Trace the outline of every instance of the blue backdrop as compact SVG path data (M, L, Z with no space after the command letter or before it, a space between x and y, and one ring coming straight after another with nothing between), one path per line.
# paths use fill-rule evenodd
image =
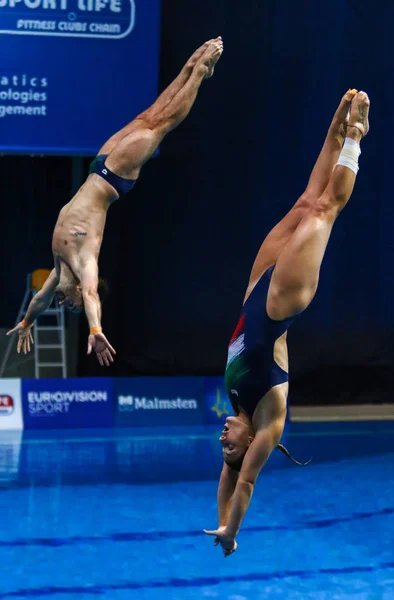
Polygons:
M149 105L157 95L158 76L160 10L160 0L0 0L0 33L2 41L2 61L0 71L0 118L1 128L0 151L10 152L72 154L94 155L106 139Z

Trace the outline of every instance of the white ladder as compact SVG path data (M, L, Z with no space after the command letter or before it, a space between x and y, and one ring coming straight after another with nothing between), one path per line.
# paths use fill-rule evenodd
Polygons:
M67 372L65 330L64 307L59 305L57 298L55 297L51 307L37 319L34 328L34 341L35 379L41 378L42 370L49 368L61 370L61 378L67 378ZM42 357L42 351L51 349L57 351L58 356L50 361L46 360ZM56 332L56 340L49 339ZM47 323L49 319L50 324L42 324L45 320ZM56 317L55 324L53 324L53 317Z
M40 378L44 369L51 368L61 370L61 377L66 379L67 375L65 328L64 307L59 305L57 298L55 297L48 310L37 319L33 328L34 344L35 378ZM31 299L37 291L31 288L31 274L28 274L25 294L16 319L15 326L21 321L26 312ZM3 359L0 366L0 377L3 377L6 370L10 354L16 343L16 334L13 334L9 339ZM46 361L41 358L42 354L42 350L50 350L50 349L59 351L59 360L53 361ZM48 322L48 318L53 322L47 325L42 325L43 320ZM57 332L56 340L53 339L53 332ZM54 317L56 317L55 324L53 324ZM48 333L52 338L48 340Z

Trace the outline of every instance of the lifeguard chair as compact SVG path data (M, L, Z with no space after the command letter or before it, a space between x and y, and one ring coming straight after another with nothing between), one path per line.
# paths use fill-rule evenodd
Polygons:
M33 330L34 343L33 347L33 351L35 366L35 378L40 379L50 367L51 371L51 376L67 378L67 371L65 329L64 307L59 305L56 295L51 305L36 321ZM43 286L50 273L49 269L38 269L27 275L26 290L16 319L15 326L21 321L25 314L31 299ZM11 351L15 344L16 333L10 337L0 368L0 377L4 376Z

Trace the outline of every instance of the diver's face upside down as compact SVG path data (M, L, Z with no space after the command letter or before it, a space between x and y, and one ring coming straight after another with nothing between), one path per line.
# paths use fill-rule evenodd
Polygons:
M223 449L222 451L224 460L230 467L239 469L242 463L242 461L253 439L250 435L250 428L247 423L239 417L233 416L227 418L221 435L219 440L222 445Z
M60 305L64 305L65 308L70 311L76 313L80 313L83 309L83 302L81 286L79 285L74 285L70 284L65 286L61 285L58 286L55 293Z

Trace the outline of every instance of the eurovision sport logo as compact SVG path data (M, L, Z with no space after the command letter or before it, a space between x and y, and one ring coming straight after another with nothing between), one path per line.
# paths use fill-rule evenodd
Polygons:
M27 397L29 413L36 416L62 414L69 413L73 403L108 402L108 391L90 391L80 390L64 391L58 390L53 392L45 391L39 392L31 391L27 393Z
M112 381L106 378L88 379L62 379L24 380L22 384L25 428L92 427L111 427L113 423L112 396Z
M135 0L0 0L1 21L0 26L0 34L16 34L65 37L106 38L118 39L126 37L133 30L135 22Z
M15 409L15 406L13 398L9 395L0 395L0 417L3 416L9 416L14 413Z

